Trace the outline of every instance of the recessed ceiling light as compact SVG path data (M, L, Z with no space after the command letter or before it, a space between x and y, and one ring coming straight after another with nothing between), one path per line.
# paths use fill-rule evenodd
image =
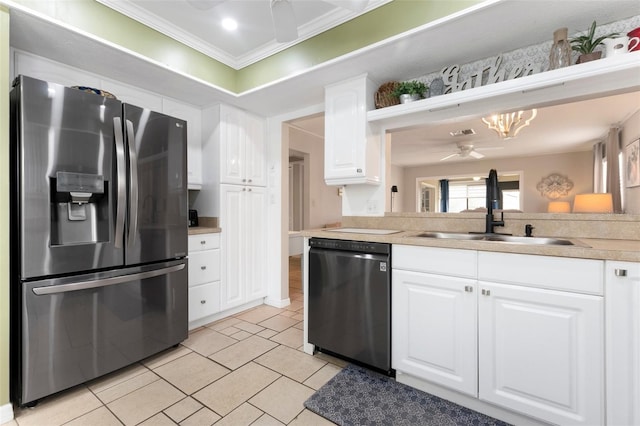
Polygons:
M227 18L223 19L222 24L223 28L229 31L233 31L237 29L238 25L238 22L234 19L230 18Z

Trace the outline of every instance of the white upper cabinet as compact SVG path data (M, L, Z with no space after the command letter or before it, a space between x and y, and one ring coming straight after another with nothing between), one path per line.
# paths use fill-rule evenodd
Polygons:
M162 113L187 121L187 157L188 185L189 189L200 189L203 183L202 172L202 147L201 143L202 137L201 122L202 118L202 114L200 109L196 107L173 100L164 98L162 104Z
M640 263L628 262L606 261L605 270L606 335L606 364L607 425L640 425Z
M226 105L220 105L220 152L221 156L220 173L220 179L221 183L262 186L266 186L266 137L265 133L266 128L264 119Z
M381 179L381 165L380 136L370 131L367 121L367 111L373 100L372 83L368 80L366 74L359 77L325 87L325 180L328 185L367 184L378 184Z

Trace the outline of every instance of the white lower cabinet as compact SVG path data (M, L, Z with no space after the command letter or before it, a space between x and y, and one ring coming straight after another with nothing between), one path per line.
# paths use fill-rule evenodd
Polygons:
M392 364L401 382L408 376L460 392L504 409L549 423L567 425L596 425L604 423L604 334L603 261L551 257L480 252L469 250L440 249L393 245ZM559 264L564 265L562 273L554 273ZM584 294L579 292L581 285L585 290Z
M473 396L477 395L476 319L475 280L398 270L392 270L393 332L392 356L393 368L408 373Z
M630 425L640 425L640 263L632 262L606 261L605 270L606 330L606 366L607 424L623 426Z
M569 425L594 425L603 424L603 375L604 371L603 320L603 297L512 285L480 282L479 286L478 304L479 394L480 399L556 424Z
M265 187L230 185L222 184L220 188L221 194L221 226L224 230L223 239L223 245L221 303L221 310L230 309L266 296L266 232L267 228L266 217L266 191Z
M205 234L190 235L188 240L189 254L189 311L188 318L190 323L197 321L220 312L220 281L221 277L220 268L220 234Z

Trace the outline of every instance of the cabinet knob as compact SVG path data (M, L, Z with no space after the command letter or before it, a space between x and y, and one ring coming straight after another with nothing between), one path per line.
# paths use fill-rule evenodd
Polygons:
M201 303L202 304L206 304L206 300L201 300L200 304Z
M242 179L242 181L243 183L247 181L246 179Z
M616 269L614 270L615 276L620 277L626 277L627 275L627 270L625 269Z
M250 188L248 188L247 191L250 192L253 190Z
M482 293L481 291L482 295L484 295L489 296L490 294L490 290L482 289Z
M465 292L473 292L473 287L471 286L465 286Z
M206 266L201 266L201 270L206 270Z
M252 179L248 179L248 182L251 183L252 181Z
M246 191L246 188L243 188L242 191Z

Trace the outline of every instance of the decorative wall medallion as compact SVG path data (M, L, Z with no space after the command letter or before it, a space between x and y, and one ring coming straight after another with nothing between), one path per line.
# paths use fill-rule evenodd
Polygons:
M537 184L536 188L540 191L541 195L553 200L558 198L567 196L574 185L572 181L566 176L557 173L553 173L544 178Z

